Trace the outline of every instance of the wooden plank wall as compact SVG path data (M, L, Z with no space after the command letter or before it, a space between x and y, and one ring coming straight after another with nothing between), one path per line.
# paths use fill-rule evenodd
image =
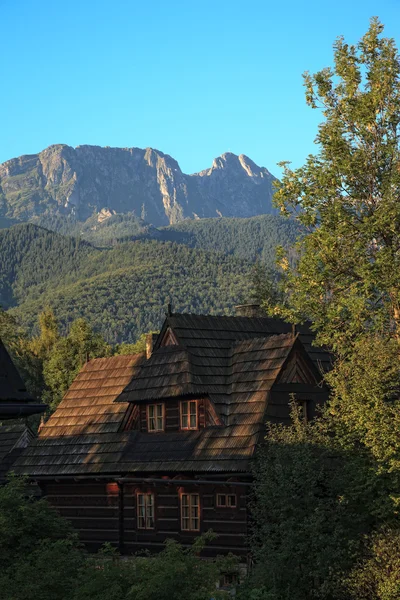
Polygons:
M174 484L158 485L124 484L122 540L120 533L119 502L118 485L114 483L102 483L82 482L60 483L53 482L41 485L44 494L49 502L78 530L80 537L90 551L95 551L106 541L120 548L124 554L131 554L144 549L154 552L162 550L166 538L172 538L186 545L192 544L199 533L181 531L180 508L180 493L195 493L200 495L200 534L212 529L218 536L215 540L209 543L203 553L205 557L231 552L244 557L247 553L246 540L247 532L246 487L239 486L195 485L180 487ZM155 528L151 530L142 530L137 528L136 515L136 497L138 492L145 493L153 493L155 497ZM216 506L216 497L217 493L237 495L237 508L220 508Z
M153 486L144 487L130 484L125 484L124 489L124 543L127 554L146 548L156 551L161 550L166 539L171 538L185 544L192 544L198 535L211 529L219 535L204 551L204 556L211 556L221 553L232 552L239 555L245 555L247 551L246 545L247 527L246 488L241 487L200 485L180 487L175 485ZM195 493L200 495L200 512L200 533L181 531L180 514L180 493ZM155 494L155 530L139 530L136 526L136 494L142 491ZM235 493L237 497L237 508L216 508L216 493Z
M317 407L323 405L328 399L329 394L326 388L304 384L283 383L281 384L275 384L271 390L267 406L266 413L267 420L271 422L282 423L287 425L291 424L290 409L291 394L294 394L295 398L300 401L305 401L307 405L307 413L308 419L313 419L317 413Z
M84 483L79 482L63 483L54 482L41 485L42 491L47 500L58 510L61 515L69 520L74 528L78 530L81 541L85 543L89 551L97 551L105 541L117 546L119 541L119 500L117 484L97 483L92 482Z

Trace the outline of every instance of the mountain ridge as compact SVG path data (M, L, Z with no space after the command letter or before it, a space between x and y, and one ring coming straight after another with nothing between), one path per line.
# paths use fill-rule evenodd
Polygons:
M64 144L55 144L36 154L23 155L0 164L0 218L8 223L28 221L34 222L49 216L71 217L82 223L92 216L105 210L120 214L131 213L156 226L165 226L189 219L216 217L245 217L275 213L272 203L274 176L264 167L260 167L244 154L237 155L227 152L214 159L211 167L192 174L183 173L177 161L169 155L151 148L117 148L83 145L74 148Z

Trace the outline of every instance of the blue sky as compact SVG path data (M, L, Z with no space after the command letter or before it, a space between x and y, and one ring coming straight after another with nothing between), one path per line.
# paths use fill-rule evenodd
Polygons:
M332 44L337 36L343 34L349 42L356 42L366 30L371 16L378 15L386 26L386 34L400 41L400 0L338 0L331 2L288 0L284 2L229 0L151 0L70 0L63 2L52 0L0 0L0 120L0 162L22 154L35 153L54 143L152 147L172 155L187 174L211 166L212 159L226 151L245 154L278 175L277 161L289 160L298 167L313 149L313 141L320 115L305 106L301 74L306 70L313 72L332 63Z

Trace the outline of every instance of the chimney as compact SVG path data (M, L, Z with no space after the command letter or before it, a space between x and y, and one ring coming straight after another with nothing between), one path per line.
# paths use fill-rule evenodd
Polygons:
M158 337L158 334L152 333L148 333L146 337L146 359L148 359L151 357L155 343Z
M235 316L240 317L252 317L265 318L267 317L266 313L259 304L243 304L235 306Z

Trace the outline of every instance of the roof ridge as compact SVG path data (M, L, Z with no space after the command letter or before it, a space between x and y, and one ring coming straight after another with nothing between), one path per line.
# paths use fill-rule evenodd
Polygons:
M293 344L298 339L299 335L297 332L294 336L292 332L288 332L286 333L281 333L279 334L275 333L271 333L267 335L239 340L233 340L232 347L237 346L241 344L252 344L256 342L268 343L272 343L278 339L282 339L284 338L293 340Z
M141 353L127 354L117 354L109 356L99 357L92 358L83 365L83 367L88 364L92 364L96 362L107 360L127 359L131 359L135 357L144 356L147 354L144 352L139 352Z
M214 319L215 318L239 319L249 320L256 319L267 319L280 320L280 317L271 317L267 315L261 317L259 316L253 316L231 315L214 315L199 313L180 313L176 312L170 314L165 318L186 316L195 317L205 317Z

